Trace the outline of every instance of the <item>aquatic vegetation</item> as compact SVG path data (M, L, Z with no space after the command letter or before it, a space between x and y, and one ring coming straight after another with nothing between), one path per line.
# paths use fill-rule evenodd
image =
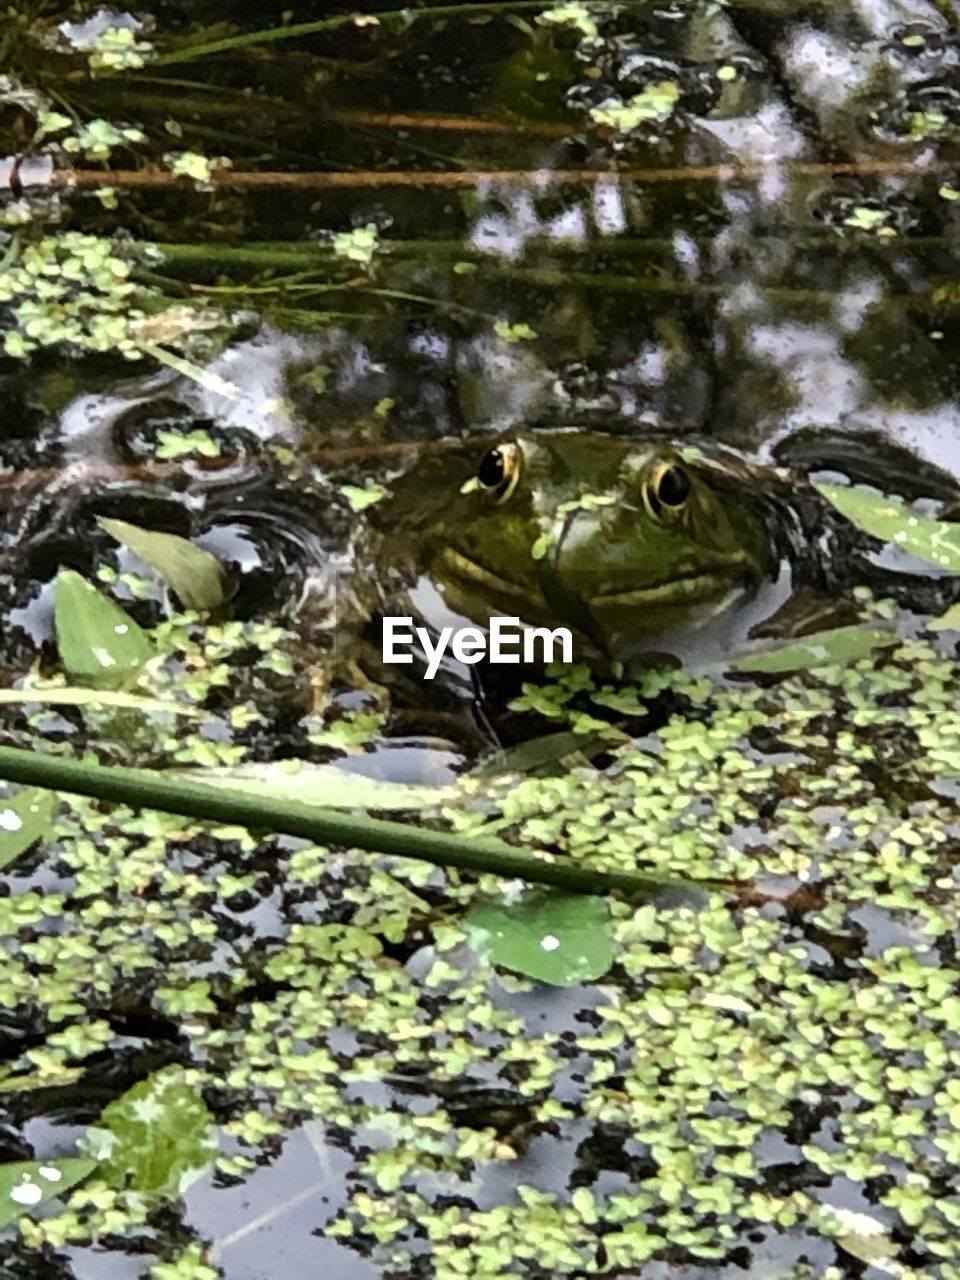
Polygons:
M924 1247L946 1277L956 1208L950 1195L922 1189L956 1179L950 1058L960 1035L954 973L937 949L955 927L954 803L928 788L950 768L957 681L953 662L916 639L879 657L758 688L660 672L637 690L644 701L668 686L678 709L645 739L611 748L612 763L550 778L466 781L456 823L464 832L512 831L522 843L549 844L596 868L631 869L641 846L673 873L744 878L792 876L811 887L806 907L689 903L613 904L615 965L587 1022L536 1030L511 1011L512 992L532 988L528 980L508 978L467 944L467 926L432 914L422 894L428 881L462 909L493 887L426 875L405 860L372 864L310 847L274 849L275 869L247 861L257 844L237 830L212 828L204 838L181 819L148 812L115 820L87 801L73 799L54 822L60 857L71 873L65 893L8 898L3 920L11 953L0 988L4 1002L27 999L48 1026L44 1049L30 1049L7 1067L4 1089L66 1079L104 1044L75 1034L135 973L142 996L189 1031L195 1081L225 1079L236 1100L218 1120L241 1145L219 1165L237 1175L302 1111L323 1115L332 1135L372 1126L387 1143L358 1162L359 1183L344 1214L330 1230L399 1268L422 1231L434 1242L436 1274L509 1271L531 1248L559 1274L603 1273L597 1250L626 1267L680 1246L693 1258L720 1258L740 1233L804 1227L842 1240L851 1232L818 1191L823 1175L882 1185L881 1204L922 1228ZM453 1099L418 1117L349 1100L350 1080L418 1070L437 1082L509 1067L525 1122L515 1133L458 1124ZM552 1143L569 1125L579 1136L569 1195L520 1188L517 1199L490 1210L443 1207L444 1188L515 1158L528 1141ZM307 925L290 917L262 957L233 934L231 966L199 981L196 967L280 876L292 910L300 887L312 893L338 875L348 914ZM629 1188L600 1174L590 1134L630 1134L643 1170ZM80 1188L68 1201L67 1217L46 1218L24 1230L26 1243L56 1242L67 1220L73 1240L100 1221ZM881 913L906 943L864 948L862 913ZM346 1071L327 1040L336 1026L363 1030ZM385 949L420 931L414 969L384 965ZM764 1153L773 1128L797 1128L779 1175ZM565 1045L578 1056L585 1080L570 1102ZM254 999L244 994L260 967L278 989ZM55 953L34 927L42 919L61 921ZM433 1170L438 1203L412 1188L423 1169ZM184 847L207 850L193 871L177 866ZM804 1098L835 1099L827 1125ZM898 1181L903 1166L924 1170L925 1183ZM600 690L598 706L630 697Z
M149 661L156 656L156 651L143 629L123 610L75 571L63 569L58 574L55 589L55 612L58 648L65 670L69 675L92 684L118 685L137 677Z
M4 334L4 348L7 356L24 357L39 347L71 342L84 349L101 352L116 351L133 361L141 356L130 326L145 313L140 309L150 295L131 279L131 260L109 239L70 231L27 244L0 272L0 303L9 303L15 326Z
M940 460L956 403L957 38L951 5L911 3L891 31L868 5L534 3L504 0L257 24L246 7L222 5L213 26L172 2L157 27L104 24L88 46L59 38L52 6L14 6L3 33L0 125L9 155L0 218L0 323L4 333L3 546L20 537L2 571L4 745L182 771L235 770L240 787L289 758L389 771L389 722L351 688L315 712L311 673L324 636L293 628L287 605L342 531L374 517L405 450L528 420L720 439L775 455L793 432L828 444L822 489L855 521L942 569L955 570L953 522L914 499L950 500L919 455ZM336 1199L307 1207L310 1225L394 1275L586 1276L644 1267L747 1268L765 1251L784 1280L872 1267L905 1277L957 1280L960 1011L956 954L960 759L955 610L928 624L870 605L866 625L823 636L756 657L767 672L653 670L601 685L584 669L552 673L497 710L519 743L499 764L444 782L436 824L460 843L503 839L546 867L545 853L580 872L746 882L734 899L674 887L643 903L614 896L583 912L603 956L563 990L518 973L561 951L538 917L502 951L483 950L470 919L498 928L515 884L317 837L296 837L29 790L0 799L0 1005L10 1037L0 1073L4 1266L55 1274L129 1250L156 1280L229 1278L234 1258L185 1182L213 1198L239 1182L259 1210L257 1176L307 1133L337 1148ZM143 577L128 554L156 522L241 560L233 618L164 613L167 587L187 605L216 607L218 593L183 594L201 564L170 538ZM72 611L57 658L45 623L59 566ZM853 462L905 503L835 481ZM97 648L128 674L130 687L100 689ZM918 449L910 465L882 453L880 427ZM336 505L322 470L336 456L345 462ZM150 1156L144 1111L169 1120ZM78 462L84 502L56 484ZM81 1124L98 1157L76 1154ZM111 651L123 625L133 656ZM870 442L852 458L853 425ZM442 733L424 714L412 733Z

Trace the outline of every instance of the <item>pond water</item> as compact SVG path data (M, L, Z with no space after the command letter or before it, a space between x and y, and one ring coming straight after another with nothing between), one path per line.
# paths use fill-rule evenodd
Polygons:
M734 896L678 891L608 905L612 966L597 979L551 985L493 962L463 918L504 886L495 878L67 797L13 857L0 853L0 1278L284 1280L375 1277L960 1277L960 1005L958 935L960 709L955 618L960 548L950 540L960 477L960 7L951 0L634 0L549 6L528 0L415 7L159 0L147 10L22 0L0 29L0 688L1 744L135 765L241 771L244 786L295 794L289 759L308 762L301 791L371 785L356 802L476 836L495 834L602 869L739 881ZM581 621L585 579L660 588L678 529L693 529L678 576L761 565L732 611L730 570L697 613L620 626L591 606L592 671L503 673L447 662L435 683L370 666L370 620L398 583L429 622L464 616L516 576L537 621ZM67 569L100 587L154 646L113 703L98 700L63 634ZM177 596L104 518L190 539L225 566L220 598L186 616ZM754 679L724 671L758 622L795 601L782 635L858 626L845 662L804 655ZM80 1151L104 1161L59 1198L5 1213L7 1163L68 1161ZM673 469L707 487L666 505L701 513L671 527L648 477ZM435 566L477 545L489 571L459 595ZM506 499L531 476L546 507L541 544ZM852 523L814 482L868 486ZM478 507L470 486L498 445L497 505ZM686 666L610 667L652 649L686 658ZM115 1117L138 1082L174 1081ZM652 521L670 537L635 538Z

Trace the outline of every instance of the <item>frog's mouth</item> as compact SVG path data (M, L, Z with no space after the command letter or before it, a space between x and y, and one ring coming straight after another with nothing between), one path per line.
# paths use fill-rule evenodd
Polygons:
M748 590L752 582L746 562L739 562L727 572L714 570L706 572L694 571L640 587L618 588L587 593L585 598L590 608L634 610L646 608L696 603Z
M457 607L459 599L485 602L491 616L498 611L509 611L532 623L554 623L579 616L583 625L582 610L633 611L691 604L720 599L726 601L750 589L754 580L753 567L747 556L732 558L706 570L694 570L640 586L604 585L598 590L594 575L584 573L580 582L563 574L562 587L556 573L547 572L539 583L532 578L524 582L518 582L447 546L437 557L433 574L446 591L451 605Z
M500 611L515 614L525 621L536 622L550 621L554 613L534 580L521 583L508 578L460 552L448 547L439 553L430 574L443 589L450 606L460 609L461 596L464 601L483 601L491 617ZM465 613L470 616L469 609L461 609Z

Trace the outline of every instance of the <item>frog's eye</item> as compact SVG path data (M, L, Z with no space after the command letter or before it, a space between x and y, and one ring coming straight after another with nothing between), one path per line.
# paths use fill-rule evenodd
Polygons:
M644 501L649 513L662 523L671 523L678 519L689 497L691 490L691 483L687 471L679 464L672 462L660 462L653 467L645 483L643 493Z
M481 488L493 492L497 502L503 502L511 495L519 478L521 462L521 450L516 443L505 443L494 447L486 452L480 462L477 473L477 479Z

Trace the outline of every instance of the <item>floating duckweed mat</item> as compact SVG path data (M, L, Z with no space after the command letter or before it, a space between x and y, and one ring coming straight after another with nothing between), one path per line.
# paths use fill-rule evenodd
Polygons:
M275 1154L282 1135L310 1117L350 1156L347 1202L322 1228L394 1275L482 1276L600 1275L654 1261L710 1266L774 1239L781 1275L815 1274L869 1255L893 1275L954 1277L960 1155L960 975L956 963L960 742L956 664L922 638L875 658L759 686L675 674L650 676L640 700L669 699L673 710L655 734L617 746L603 768L583 767L566 776L462 783L463 799L447 816L462 830L507 832L525 845L550 844L596 867L626 869L653 855L665 871L754 881L755 902L664 898L636 908L613 900L615 964L607 978L564 995L492 967L468 946L463 910L498 886L409 862L317 847L68 799L54 820L42 853L10 873L0 916L5 956L0 1001L32 1029L0 1069L0 1091L21 1119L93 1084L106 1057L135 1076L142 1057L185 1065L221 1126L215 1180L240 1180ZM149 1217L140 1194L92 1182L67 1193L65 1210L19 1222L17 1258L109 1238L143 1247ZM168 1233L200 1267L216 1242Z

